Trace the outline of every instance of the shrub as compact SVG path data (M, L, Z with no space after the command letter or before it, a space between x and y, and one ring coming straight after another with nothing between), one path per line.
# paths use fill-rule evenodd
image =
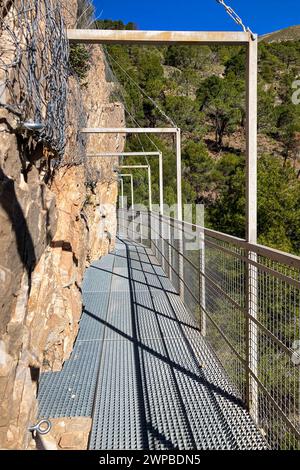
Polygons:
M88 50L85 46L79 45L72 45L70 48L70 55L69 59L70 67L71 72L77 76L80 80L84 80L86 77L90 67L90 54Z

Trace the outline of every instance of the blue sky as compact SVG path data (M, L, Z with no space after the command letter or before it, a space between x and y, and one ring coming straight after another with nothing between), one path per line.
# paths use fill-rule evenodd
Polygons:
M174 0L94 0L97 10L97 14L103 19L120 19L126 22L132 21L138 24L139 29L159 30L240 30L239 26L234 23L221 6L214 0L186 0L182 1ZM255 33L261 34L276 30L293 25L300 24L300 0L226 0L226 3L233 7L242 18L245 24L251 28Z

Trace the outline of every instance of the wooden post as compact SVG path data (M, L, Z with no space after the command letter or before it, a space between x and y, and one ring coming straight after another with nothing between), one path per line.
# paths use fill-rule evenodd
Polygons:
M246 200L247 204L246 213L246 241L252 244L257 244L257 67L258 39L250 39L247 50L247 126L246 133L247 141L246 164ZM258 284L257 273L257 268L248 262L246 265L246 276L247 280L246 289L246 337L247 345L246 349L247 353L247 402L250 414L256 423L258 423L258 386L252 374L257 376L258 370L258 337L257 326L251 318L257 319ZM256 255L250 249L247 254L249 260L256 261Z

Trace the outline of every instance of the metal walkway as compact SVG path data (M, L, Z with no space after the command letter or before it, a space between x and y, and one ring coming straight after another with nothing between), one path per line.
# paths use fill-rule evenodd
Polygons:
M86 272L83 288L84 307L79 332L72 355L65 363L62 371L42 374L39 393L39 416L44 417L92 416L93 422L89 449L265 449L266 444L240 401L229 384L221 367L203 338L200 334L193 316L187 311L173 287L149 249L128 240L118 240L115 252L94 263Z

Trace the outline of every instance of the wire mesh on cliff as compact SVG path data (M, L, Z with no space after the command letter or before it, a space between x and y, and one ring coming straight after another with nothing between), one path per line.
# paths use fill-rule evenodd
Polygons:
M68 72L69 48L61 7L62 2L55 0L2 0L0 7L0 106L7 109L16 115L22 124L27 123L27 128L33 131L33 136L38 142L42 142L50 149L62 157L65 146L65 138Z

